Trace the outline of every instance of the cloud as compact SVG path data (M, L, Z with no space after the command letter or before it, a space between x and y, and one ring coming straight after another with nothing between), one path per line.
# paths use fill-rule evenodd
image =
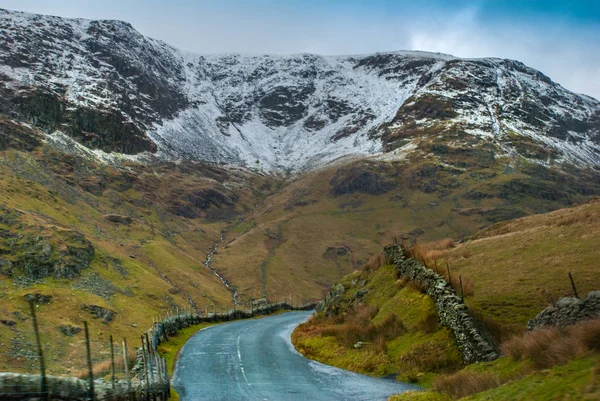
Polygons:
M156 0L65 0L54 2L43 0L0 0L0 6L73 17L122 19L130 22L142 33L165 41L177 47L199 53L275 53L360 54L392 50L421 50L447 53L462 57L495 57L516 59L541 71L570 90L600 98L600 18L593 18L594 9L581 2L578 8L564 2L532 2L526 6L510 6L511 2L480 1L432 1L406 2L386 0L331 0L327 2L312 0L295 1L257 0L200 1L178 0L167 2Z

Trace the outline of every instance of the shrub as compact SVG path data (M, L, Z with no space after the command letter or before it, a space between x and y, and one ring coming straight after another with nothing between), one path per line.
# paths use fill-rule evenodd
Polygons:
M472 394L481 392L499 386L501 383L500 379L495 375L487 373L480 373L463 370L450 375L443 375L436 378L434 382L434 389L438 391L444 392L456 399L468 396Z
M462 366L462 361L457 360L444 349L442 345L429 342L413 346L410 350L402 355L398 360L400 367L401 365L405 375L410 376L415 372L444 372L452 371Z
M367 262L361 266L360 270L363 272L369 273L375 271L381 266L384 264L384 259L383 255L374 255L369 258Z
M356 306L350 311L343 315L343 321L323 328L320 331L321 335L326 336L334 336L341 346L351 347L359 341L366 342L370 342L375 338L376 330L371 321L378 311L378 308L362 304Z
M528 332L521 336L515 336L502 344L502 352L517 361L527 359L532 361L536 369L545 369L564 364L579 357L593 352L597 352L600 348L600 319L579 323L566 329L557 328L537 330Z
M434 333L437 331L438 325L438 318L437 314L434 310L430 310L428 314L419 324L419 330L420 330L425 333Z
M383 339L388 341L396 338L407 332L406 328L402 321L393 313L386 318L377 326L376 325L375 330Z
M406 248L407 256L416 259L425 263L431 263L433 260L441 258L446 256L448 249L453 247L455 244L454 240L447 238L438 241L420 244L416 244L415 246Z

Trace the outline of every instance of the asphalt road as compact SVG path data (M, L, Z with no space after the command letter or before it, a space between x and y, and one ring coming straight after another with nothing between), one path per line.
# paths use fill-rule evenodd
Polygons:
M200 331L186 343L181 352L174 375L173 384L183 401L217 400L230 401L296 401L319 401L342 400L354 401L385 400L391 395L415 388L414 386L385 379L378 379L343 370L306 359L295 350L290 341L290 335L295 327L309 316L311 312L291 312L259 319L243 320L211 327Z

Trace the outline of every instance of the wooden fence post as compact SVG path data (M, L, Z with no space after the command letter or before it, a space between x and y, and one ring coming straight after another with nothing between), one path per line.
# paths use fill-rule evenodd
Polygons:
M87 363L88 371L88 399L93 401L95 400L94 379L93 374L93 370L91 357L91 353L88 324L87 321L84 321L85 340L86 346Z
M460 286L461 296L461 300L464 304L464 295L462 281L462 277L463 276L459 275Z
M154 351L153 344L150 343L148 334L146 331L145 335L148 353L148 359L147 357L148 365L148 370L150 375L150 379L152 383L153 393L153 397L154 401L156 401L157 397L156 390L156 383L154 379L153 366L152 357L153 359Z
M127 391L128 395L127 398L129 398L131 391L131 383L129 375L128 359L127 350L127 345L126 340L127 339L123 338L122 343L123 352L123 356L124 370L127 382Z
M113 393L114 395L115 387L115 370L114 351L113 337L114 336L110 335L110 343L111 361L112 379L111 381L112 385L111 385Z
M575 297L579 299L580 298L577 291L573 278L571 272L568 273L568 274L572 287Z
M39 361L40 373L40 390L45 400L50 401L50 396L48 390L47 380L45 366L45 362L43 352L36 315L34 301L29 301L32 320L35 337L37 345L37 352Z
M446 263L448 275L448 281L451 286L452 286L451 274L450 271L449 265L450 264Z
M142 351L142 357L144 366L144 370L146 375L146 389L145 393L146 393L145 397L146 401L149 401L150 397L150 376L148 370L148 363L146 353L146 349L144 335L141 335Z

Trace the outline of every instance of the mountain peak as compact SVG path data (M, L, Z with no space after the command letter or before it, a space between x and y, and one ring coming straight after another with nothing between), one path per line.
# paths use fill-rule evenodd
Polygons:
M327 56L308 54L276 55L223 54L206 56L183 52L160 41L144 37L126 22L67 19L1 10L0 15L0 91L6 101L0 111L15 119L36 125L50 136L62 135L91 149L97 157L108 157L108 153L136 155L138 159L157 158L163 160L188 159L233 164L273 171L305 171L348 156L370 156L392 151L411 142L444 138L456 142L491 141L499 154L518 154L540 164L564 163L600 167L600 101L569 92L538 71L517 61L494 58L464 59L445 54L416 51L391 51L367 55Z

